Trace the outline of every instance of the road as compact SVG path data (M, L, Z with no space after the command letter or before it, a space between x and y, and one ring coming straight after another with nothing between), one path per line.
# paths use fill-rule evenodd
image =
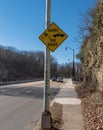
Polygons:
M11 85L0 86L0 130L32 130L34 126L35 123L41 115L43 104L43 81L39 81L41 82L34 82ZM51 100L53 99L59 90L59 85L61 85L56 83L55 82L56 86L54 84L53 88L51 85Z

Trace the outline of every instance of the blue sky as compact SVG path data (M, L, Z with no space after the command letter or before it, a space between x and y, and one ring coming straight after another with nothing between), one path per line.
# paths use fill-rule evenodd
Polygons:
M45 49L44 45L39 39L40 34L45 30L45 10L46 0L0 0L0 45L5 46L11 46L16 48L20 50L45 51ZM65 47L67 46L72 48L75 49L75 54L77 54L79 50L80 44L75 39L75 37L78 37L78 26L81 22L81 15L85 13L88 9L89 8L93 7L95 3L95 0L51 0L51 22L54 22L68 35L68 39L65 40L55 51L56 52L51 53L57 60L59 64L65 63L69 63L67 62L72 61L72 52L69 48L66 52Z

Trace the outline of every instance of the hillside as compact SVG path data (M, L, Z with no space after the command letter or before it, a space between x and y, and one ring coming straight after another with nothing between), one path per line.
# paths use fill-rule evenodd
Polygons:
M79 56L84 66L84 79L83 84L79 85L76 89L81 99L83 116L84 118L84 130L103 130L103 0L101 0L96 6L94 10L93 15L92 28L90 28L89 33L89 35L84 38L83 42Z
M84 68L84 78L85 76L84 83L85 85L89 85L90 86L94 88L92 89L99 88L97 89L102 90L103 86L103 0L101 0L97 5L95 8L93 16L93 26L91 30L89 32L89 36L85 37L85 41L84 39L82 46L81 47L81 53L83 60L84 64L83 62Z

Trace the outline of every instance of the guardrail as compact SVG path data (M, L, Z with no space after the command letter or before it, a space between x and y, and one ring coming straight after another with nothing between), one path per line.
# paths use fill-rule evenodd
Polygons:
M10 81L2 82L4 81L0 82L0 86L4 85L17 84L22 83L31 82L40 81L44 79L42 78L33 78L35 79L24 80L20 80Z

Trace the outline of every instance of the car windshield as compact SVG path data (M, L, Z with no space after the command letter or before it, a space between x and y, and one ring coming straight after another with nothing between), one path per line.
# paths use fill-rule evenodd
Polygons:
M58 79L64 79L62 77L58 77Z

